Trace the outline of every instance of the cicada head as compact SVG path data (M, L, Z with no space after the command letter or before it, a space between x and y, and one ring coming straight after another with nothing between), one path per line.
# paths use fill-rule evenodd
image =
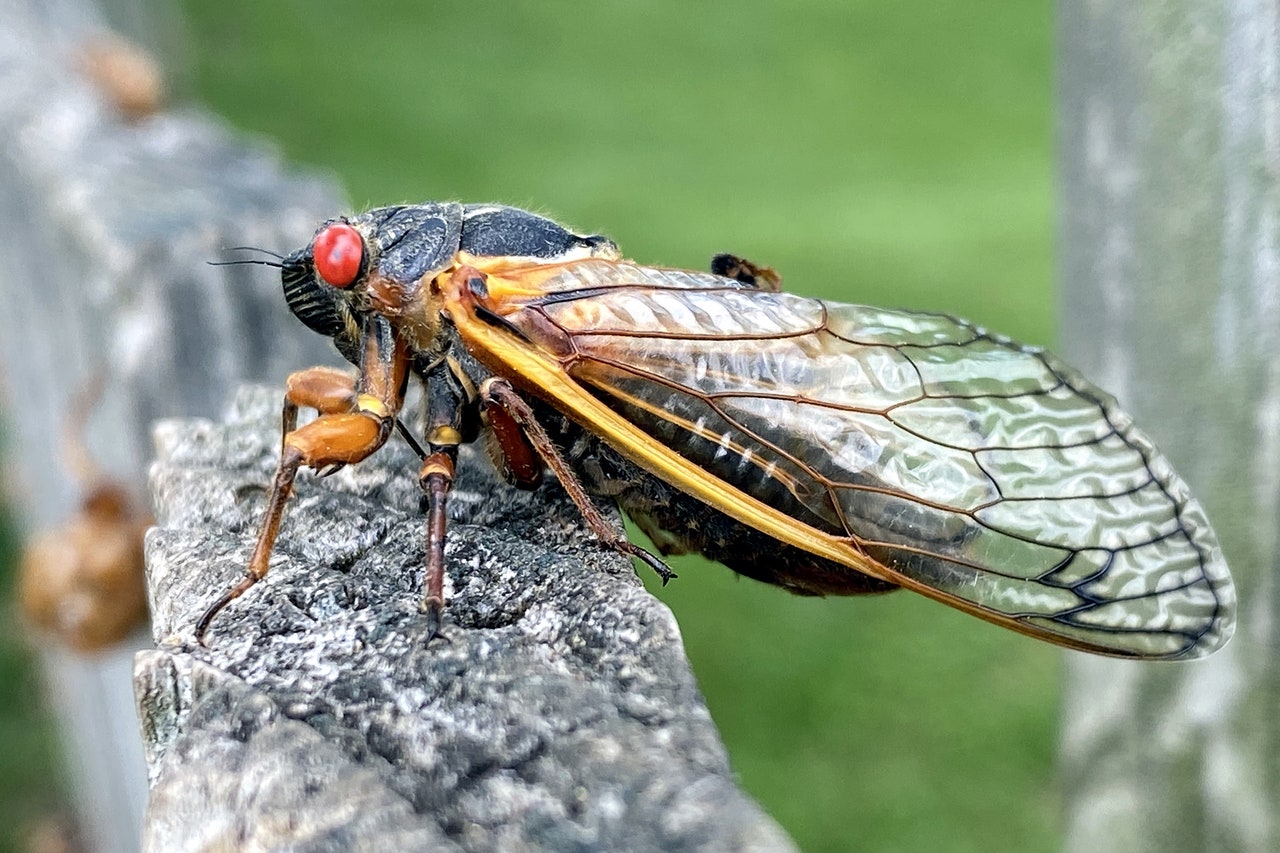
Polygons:
M319 227L309 245L287 256L282 263L282 284L287 303L295 315L312 330L331 338L349 361L358 362L360 330L364 316L372 311L396 318L417 303L422 284L449 265L458 251L462 217L462 205L448 203L377 208L354 217L328 220Z
M310 328L332 339L347 359L358 363L360 330L365 316L376 312L406 330L416 349L435 349L438 325L428 292L430 281L456 264L460 252L474 259L497 257L545 264L591 257L617 258L617 248L607 237L577 235L546 217L502 205L465 205L444 202L377 208L353 217L323 222L308 245L282 260L282 279L285 298L292 312Z

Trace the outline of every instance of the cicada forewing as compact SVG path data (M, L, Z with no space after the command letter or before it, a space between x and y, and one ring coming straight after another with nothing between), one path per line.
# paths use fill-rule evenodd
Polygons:
M463 342L487 368L545 399L640 467L742 523L849 570L849 592L859 591L858 572L908 588L999 624L1063 645L1122 657L1197 658L1224 644L1233 629L1234 592L1219 545L1201 508L1169 464L1110 397L1050 355L949 316L902 312L804 298L708 274L592 259L537 267L481 261L445 285L444 301Z

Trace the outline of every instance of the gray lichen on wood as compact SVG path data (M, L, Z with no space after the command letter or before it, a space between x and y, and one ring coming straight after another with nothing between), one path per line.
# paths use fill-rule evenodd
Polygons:
M159 458L151 474L159 524L147 541L157 651L140 654L135 674L153 785L144 840L150 850L179 850L226 843L242 848L347 849L791 849L790 840L734 783L727 760L682 650L678 629L668 609L645 592L628 561L597 547L555 483L524 493L503 486L486 461L465 453L451 505L445 637L424 644L420 598L424 533L413 453L396 440L372 459L324 479L301 479L267 578L217 617L206 649L192 644L192 627L205 606L243 573L279 445L277 393L254 388L241 393L226 424L169 421L156 429Z

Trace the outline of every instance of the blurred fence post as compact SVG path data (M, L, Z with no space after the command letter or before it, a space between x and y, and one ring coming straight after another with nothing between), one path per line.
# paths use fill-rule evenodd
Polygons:
M81 74L84 40L104 33L103 15L88 0L3 0L0 4L0 234L0 400L5 422L6 477L20 531L62 522L79 500L59 454L59 436L71 396L99 366L106 370L106 391L92 418L87 443L104 468L145 496L151 421L160 416L219 414L238 381L259 378L278 382L293 368L335 358L319 337L298 334L272 276L248 274L252 267L208 267L225 247L248 244L279 249L305 243L315 222L341 209L340 194L326 181L289 175L274 152L243 143L212 117L195 110L165 110L131 123ZM141 631L134 642L89 658L46 647L40 656L60 722L76 805L88 849L107 852L137 850L147 784L131 682L133 651L151 643Z
M1203 663L1154 666L1070 656L1062 741L1068 851L1274 851L1280 848L1280 587L1277 583L1277 539L1280 532L1280 13L1274 2L1168 3L1151 0L1095 0L1059 3L1061 113L1059 143L1062 185L1061 286L1063 354L1120 397L1183 473L1214 522L1237 583L1241 602L1237 636L1226 649Z

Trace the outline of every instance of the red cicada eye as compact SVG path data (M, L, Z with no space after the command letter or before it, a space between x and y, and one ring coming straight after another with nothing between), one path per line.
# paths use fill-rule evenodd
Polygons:
M315 268L325 282L336 288L348 288L358 276L363 258L364 244L360 233L348 223L336 222L325 227L314 238L312 246Z

